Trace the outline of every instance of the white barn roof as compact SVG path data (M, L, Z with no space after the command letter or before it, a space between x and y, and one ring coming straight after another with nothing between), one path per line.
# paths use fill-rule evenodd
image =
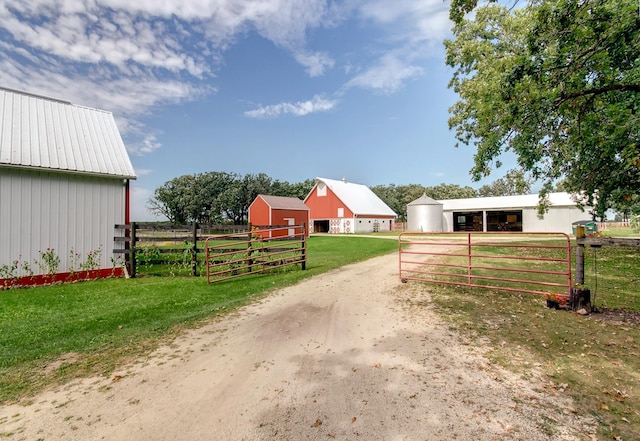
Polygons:
M469 198L461 199L439 200L443 205L443 211L462 210L510 209L513 208L534 208L538 206L539 202L539 194L529 194L527 195ZM571 194L564 192L548 193L550 206L563 207L575 207L577 204L572 198Z
M105 111L74 105L67 102L0 87L0 167L10 167L59 171L95 175L103 175L133 179L137 178L112 114Z
M317 177L316 180L316 185L323 183L332 190L337 197L356 215L373 215L396 216L396 213L389 207L372 191L366 185L352 183L345 180L335 180Z

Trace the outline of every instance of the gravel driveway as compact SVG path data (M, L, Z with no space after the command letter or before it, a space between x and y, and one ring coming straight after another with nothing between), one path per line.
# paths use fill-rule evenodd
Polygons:
M276 291L258 302L183 335L174 342L134 364L120 368L111 378L86 378L40 395L28 406L13 405L0 408L0 434L7 440L151 440L410 440L580 440L571 401L540 388L541 378L521 379L493 365L483 356L485 349L462 339L429 309L428 286L400 283L397 274L397 255L391 254L310 278L294 286ZM549 429L550 414L556 423Z

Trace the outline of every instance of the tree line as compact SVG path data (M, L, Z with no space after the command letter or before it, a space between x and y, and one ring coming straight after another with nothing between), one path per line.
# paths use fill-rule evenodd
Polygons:
M291 183L274 179L262 173L241 175L234 173L214 171L191 175L185 175L171 179L156 189L148 202L148 209L153 214L166 217L172 224L183 224L194 222L205 224L246 224L248 220L248 210L250 205L259 194L292 197L304 200L315 185L315 179L310 179L297 183ZM370 189L387 204L397 214L400 221L406 221L407 204L425 195L437 200L511 195L529 193L530 185L521 171L513 170L504 177L481 187L477 190L469 186L443 183L435 186L427 187L418 184L400 185L391 184L374 186Z
M284 181L275 180L263 173L242 175L234 173L212 171L198 174L180 176L172 179L156 189L153 196L149 199L147 207L150 212L156 215L166 217L172 224L183 224L194 222L205 224L247 224L249 206L258 194L267 194L277 196L295 197L303 200L316 183L310 179L300 183L291 183Z

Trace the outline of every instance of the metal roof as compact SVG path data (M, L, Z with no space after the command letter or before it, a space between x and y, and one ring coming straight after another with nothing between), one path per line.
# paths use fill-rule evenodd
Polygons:
M331 189L334 193L346 206L350 210L356 215L375 215L396 216L396 213L389 207L372 191L367 186L359 184L352 183L345 180L335 180L317 177L316 180L316 185L324 184Z
M443 205L443 211L460 210L474 210L497 209L520 208L534 208L538 206L539 202L539 194L529 194L527 195L504 196L494 197L486 197L444 200L439 200ZM566 206L574 207L577 205L571 194L564 192L548 193L550 206Z
M443 205L442 203L435 200L423 194L424 195L406 205L409 205L407 206L422 205Z
M273 209L298 210L304 210L308 211L310 209L304 202L297 198L293 197L288 197L268 195L263 195L261 194L257 196L260 197Z
M137 178L134 170L112 114L113 113L76 105L63 101L0 87L0 167L9 167L39 169L95 175L103 175L133 179Z

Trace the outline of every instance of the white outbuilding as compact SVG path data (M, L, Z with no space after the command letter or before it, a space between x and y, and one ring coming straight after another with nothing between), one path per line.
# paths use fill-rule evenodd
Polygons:
M36 276L44 274L68 274L83 268L105 273L114 269L114 229L115 225L129 223L129 181L137 177L111 112L75 105L68 102L0 87L0 282L19 276Z
M443 204L443 231L479 231L554 232L572 233L572 223L589 217L588 213L577 205L571 194L563 192L548 193L549 205L549 211L541 218L538 214L539 194L509 196L443 200L439 201Z

